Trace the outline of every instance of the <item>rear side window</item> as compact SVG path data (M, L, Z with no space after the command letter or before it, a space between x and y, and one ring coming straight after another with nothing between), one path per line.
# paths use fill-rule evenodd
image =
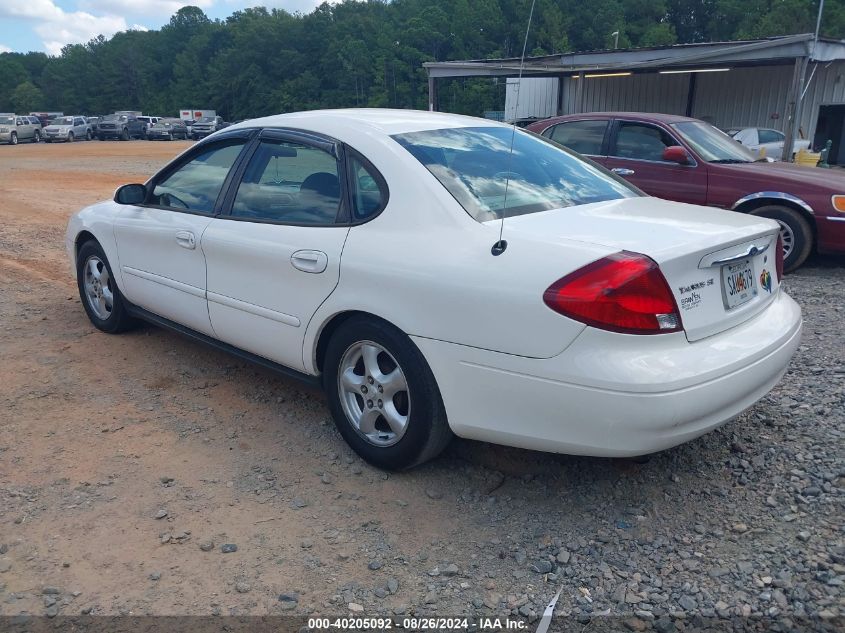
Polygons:
M244 140L238 139L225 142L209 147L182 165L155 185L150 204L186 211L209 214L213 213L216 201L229 172L243 148Z
M758 130L759 140L760 143L772 143L783 142L785 139L785 135L775 130L763 129Z
M351 176L353 221L359 221L364 220L380 212L387 203L387 193L386 185L378 173L357 156L352 155L349 160Z
M237 191L231 213L235 217L284 223L317 225L334 224L337 218L341 196L340 181L337 161L334 156L319 148L299 143L277 140L263 140L252 157Z
M663 151L667 147L679 144L667 132L655 126L637 123L621 122L618 130L614 156L622 158L656 161L662 161Z
M554 141L578 153L589 155L601 155L602 147L606 130L608 125L608 121L592 120L584 120L561 123L553 127L546 135Z

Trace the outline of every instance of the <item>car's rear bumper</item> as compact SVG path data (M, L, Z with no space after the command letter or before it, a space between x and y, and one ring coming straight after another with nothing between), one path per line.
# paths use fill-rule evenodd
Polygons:
M800 307L782 291L765 311L748 321L725 332L689 344L683 333L654 336L620 335L588 327L561 355L550 359L531 359L414 337L432 368L442 394L450 425L458 436L543 451L602 456L630 456L654 452L688 441L726 422L762 398L778 383L799 343L802 329Z

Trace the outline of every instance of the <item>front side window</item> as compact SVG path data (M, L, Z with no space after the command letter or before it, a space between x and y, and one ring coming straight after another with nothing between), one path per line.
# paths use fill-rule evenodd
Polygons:
M577 156L537 135L507 127L471 127L423 131L396 135L392 137L430 171L472 217L481 222L510 216L642 195L620 179L615 178L600 167Z
M578 153L590 155L600 155L608 122L599 120L583 120L563 123L553 127L550 134L547 134L552 140Z
M695 151L703 160L714 163L741 163L754 162L757 158L748 149L725 133L704 122L696 121L685 121L671 125Z
M148 202L153 205L167 207L179 210L209 214L213 213L216 201L229 172L243 148L244 140L235 139L206 148L155 185L151 198Z
M617 134L616 144L612 155L621 158L655 161L663 161L663 151L669 146L679 145L670 135L660 128L649 125L637 123L621 122Z
M341 197L340 182L337 159L322 149L300 143L277 140L263 140L252 156L239 186L231 212L232 216L251 219L294 224L331 224L336 221Z

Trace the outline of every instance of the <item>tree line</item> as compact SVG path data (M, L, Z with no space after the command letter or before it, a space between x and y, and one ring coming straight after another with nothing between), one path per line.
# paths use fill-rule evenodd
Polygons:
M84 44L66 45L55 58L39 52L0 54L0 111L28 112L45 110L94 115L124 109L174 117L182 107L214 109L231 120L306 109L355 106L409 108L427 108L427 76L421 64L427 61L516 57L521 53L531 0L346 0L335 5L324 3L308 15L258 7L236 12L224 20L210 20L197 6L182 7L160 30L120 32L109 39L100 36ZM814 31L819 0L537 0L527 50L532 55L613 48L617 30L619 48L754 38ZM485 109L504 109L504 82L486 79L454 79L440 83L441 109L478 115ZM826 0L821 34L838 38L845 37L845 0Z

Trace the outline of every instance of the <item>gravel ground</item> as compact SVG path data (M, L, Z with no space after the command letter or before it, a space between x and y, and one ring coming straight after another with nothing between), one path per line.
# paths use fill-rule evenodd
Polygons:
M64 224L81 200L107 196L122 176L128 181L167 159L166 145L123 143L119 162L102 152L116 152L116 144L17 147L25 160L0 152L0 180L8 187L0 202L0 562L0 615L351 615L511 616L535 629L547 601L561 588L557 623L590 623L588 630L692 630L704 622L768 630L843 629L845 610L845 454L845 259L818 257L787 279L786 288L805 310L804 340L782 383L758 404L722 429L642 462L549 455L458 440L437 461L408 473L387 475L368 466L351 453L332 426L323 396L295 383L150 326L117 338L98 333L86 321L61 252ZM33 192L31 169L56 156L75 159L65 183ZM101 168L116 163L125 174Z

